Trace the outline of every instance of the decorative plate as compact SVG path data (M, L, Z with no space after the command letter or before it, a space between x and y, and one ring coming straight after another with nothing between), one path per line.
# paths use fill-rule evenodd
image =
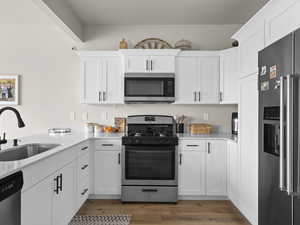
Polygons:
M134 48L141 49L172 49L172 46L167 42L161 39L155 38L147 38L149 39L145 39L136 44Z

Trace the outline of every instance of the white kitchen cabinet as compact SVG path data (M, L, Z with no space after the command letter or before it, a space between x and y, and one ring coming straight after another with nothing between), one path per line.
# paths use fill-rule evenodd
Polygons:
M199 60L199 85L198 94L199 102L202 104L218 104L219 102L219 94L220 92L219 83L220 67L219 56L215 57L200 57Z
M121 151L107 150L102 150L96 149L95 154L95 163L94 161L95 173L94 189L96 195L121 195Z
M56 177L60 177L58 181L59 185L60 185L60 189L57 193L53 192L54 195L53 200L53 225L65 225L69 223L72 218L75 210L76 198L73 197L76 196L76 189L77 185L76 181L77 181L76 177L77 173L77 166L76 161L74 161L63 168L56 173ZM56 188L56 185L54 185L54 188Z
M85 54L83 51L81 59L81 102L87 104L122 104L124 101L124 90L123 88L124 80L121 69L122 68L121 57L113 53L109 54L101 53L104 55L85 56L86 52Z
M227 196L227 153L226 142L223 140L208 140L206 144L207 144L207 148L206 169L206 194L209 196Z
M258 72L258 52L263 49L265 45L264 24L260 25L259 25L256 31L243 40L240 41L239 49L240 77L241 78L251 75Z
M240 80L240 92L239 115L239 142L240 164L239 173L240 171L239 180L240 185L239 192L239 208L243 214L247 217L252 224L257 224L258 218L258 101L257 78L258 74L256 74Z
M21 205L22 203L21 212L21 225L52 225L52 201L54 192L53 189L53 177L51 176L42 181L31 188L22 193L21 198Z
M176 104L219 104L219 85L220 63L219 53L206 53L198 52L198 56L194 51L193 54L189 53L184 53L179 55L176 60Z
M198 80L197 75L198 77L198 58L196 57L192 57L178 56L180 57L176 57L176 79L175 83L176 87L175 96L176 94L176 100L175 100L177 104L195 104L196 100L196 91L198 88L198 84L196 81Z
M130 73L145 73L150 71L149 58L149 56L138 56L132 55L134 56L129 55L131 56L126 56L124 60L125 68L125 72Z
M201 141L187 141L186 142L182 141L180 145L179 162L179 195L188 196L205 195L205 177L206 165L205 160L206 156L205 145L205 141Z
M238 61L238 48L232 48L221 51L220 56L220 100L221 104L238 104L238 97L239 93L238 88L239 82L238 84L239 79L238 66L239 66Z
M228 164L227 169L228 167L228 186L227 184L228 190L228 198L236 205L234 206L238 206L239 194L239 169L240 163L239 165L239 160L238 143L231 141L230 140L227 144L227 150Z

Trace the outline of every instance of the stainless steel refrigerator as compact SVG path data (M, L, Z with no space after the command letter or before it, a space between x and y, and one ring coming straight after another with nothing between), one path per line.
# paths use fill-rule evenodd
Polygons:
M299 131L300 125L299 113L300 109L300 36L300 30L297 30L259 52L259 58L258 62L259 66L258 84L259 94L259 187L259 225L300 225L300 145L300 135Z

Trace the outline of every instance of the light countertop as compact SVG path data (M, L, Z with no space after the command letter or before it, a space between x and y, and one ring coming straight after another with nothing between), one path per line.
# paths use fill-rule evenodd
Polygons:
M93 139L112 138L120 138L125 134L121 133L115 133L109 134L105 133L96 135L97 136L74 132L70 134L60 135L52 135L44 134L25 137L19 139L20 141L19 145L23 145L27 144L38 143L51 144L49 143L59 144L59 146L52 149L48 151L42 153L23 160L13 161L9 161L5 162L0 160L0 179L13 173L19 171L28 166L38 161L46 158L65 150L82 142ZM232 135L228 134L221 134L199 135L193 135L186 133L184 134L179 134L178 136L180 140L185 139L219 139L233 141L237 141ZM13 146L10 140L8 144L0 146L4 149L0 151L4 151Z

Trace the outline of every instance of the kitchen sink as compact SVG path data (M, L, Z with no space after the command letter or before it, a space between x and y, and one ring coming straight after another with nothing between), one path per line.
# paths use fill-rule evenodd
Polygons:
M11 148L3 151L2 153L0 150L0 161L13 161L22 160L47 151L59 146L59 144L41 144L35 143L33 144L28 144Z

